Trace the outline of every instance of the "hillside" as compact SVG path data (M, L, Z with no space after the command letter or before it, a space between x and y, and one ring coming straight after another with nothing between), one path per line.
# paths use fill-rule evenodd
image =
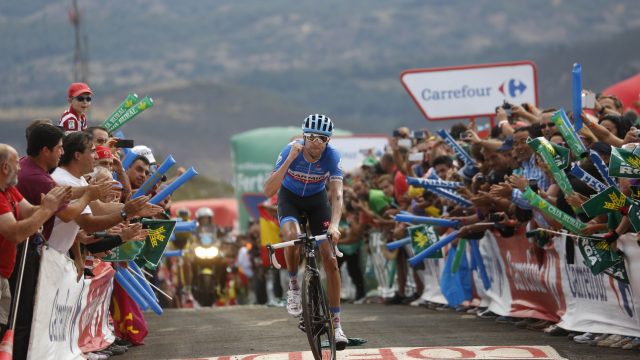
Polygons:
M399 73L405 69L531 59L538 65L540 99L543 106L570 105L571 65L577 60L583 64L585 87L598 90L639 71L640 8L634 0L614 1L587 0L578 2L558 0L521 2L505 1L405 1L398 3L365 0L312 2L283 0L230 2L148 0L81 2L90 55L90 83L96 94L91 120L99 123L131 91L154 97L156 105L124 128L127 137L149 144L160 154L173 153L181 165L196 165L204 175L227 181L231 179L229 136L255 127L297 124L308 112L327 112L343 128L356 132L389 132L398 125L441 127L448 123L426 123L400 84ZM0 46L9 50L0 59L0 125L0 140L24 149L23 127L35 117L57 118L64 109L64 92L70 79L74 32L67 21L67 1L34 0L29 2L0 3Z

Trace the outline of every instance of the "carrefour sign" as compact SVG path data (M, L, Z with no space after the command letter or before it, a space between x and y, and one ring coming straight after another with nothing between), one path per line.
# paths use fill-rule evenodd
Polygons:
M440 120L486 116L491 116L495 114L495 107L501 105L504 100L513 104L529 103L537 105L537 77L535 65L532 61L492 64L474 65L455 67L406 70L401 75L401 82L428 120Z

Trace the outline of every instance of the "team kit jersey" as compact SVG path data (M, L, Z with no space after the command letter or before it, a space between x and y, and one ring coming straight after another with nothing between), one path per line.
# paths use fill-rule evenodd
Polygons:
M86 129L87 125L86 117L83 113L79 116L71 107L66 111L64 112L59 121L59 126L63 127L66 132L82 131Z
M308 162L304 157L302 150L289 167L283 181L282 186L300 197L306 197L314 195L325 190L325 185L328 180L342 180L343 176L343 171L341 167L340 156L337 150L329 144L317 162ZM278 170L287 158L294 143L304 144L302 140L296 140L287 145L281 152L276 162L274 172Z

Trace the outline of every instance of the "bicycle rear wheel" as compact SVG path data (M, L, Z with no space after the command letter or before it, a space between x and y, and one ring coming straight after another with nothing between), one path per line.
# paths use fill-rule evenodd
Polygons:
M334 333L333 320L330 311L327 297L321 284L319 274L312 271L306 271L305 274L302 292L302 304L303 308L302 315L304 322L306 334L315 360L336 360L336 347Z

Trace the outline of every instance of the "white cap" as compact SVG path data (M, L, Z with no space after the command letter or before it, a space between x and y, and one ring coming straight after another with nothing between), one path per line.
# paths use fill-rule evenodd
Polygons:
M142 156L146 157L150 164L154 164L157 162L156 161L150 148L144 145L140 145L133 147L131 150L135 153Z

